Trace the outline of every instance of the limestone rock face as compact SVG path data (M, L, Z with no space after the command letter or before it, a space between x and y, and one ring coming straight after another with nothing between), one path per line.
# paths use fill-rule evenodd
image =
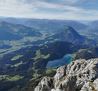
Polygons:
M53 88L53 79L49 77L44 77L35 89L35 91L51 91L51 88Z
M98 59L92 59L88 60L80 59L81 60L77 60L72 62L68 65L63 66L57 69L57 71L54 77L52 78L48 77L44 77L35 89L35 91L98 91Z
M81 89L81 91L98 91L98 79L97 79L93 82L89 82L85 83Z

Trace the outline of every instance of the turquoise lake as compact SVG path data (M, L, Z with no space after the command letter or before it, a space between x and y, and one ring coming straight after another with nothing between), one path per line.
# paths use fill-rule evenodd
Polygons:
M62 58L61 59L53 60L48 62L46 67L49 68L54 67L58 67L63 65L68 64L72 61L73 61L73 55L72 54L68 54L66 55Z

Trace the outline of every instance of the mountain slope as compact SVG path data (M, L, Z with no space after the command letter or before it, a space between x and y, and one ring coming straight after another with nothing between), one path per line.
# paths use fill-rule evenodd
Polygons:
M96 41L98 44L98 37L97 39L98 33L98 21L97 20L95 21L89 21L87 25L87 27L85 27L85 28L81 30L81 33L85 36L90 39L92 39Z
M0 87L0 91L4 91L11 90L11 89L16 87L19 86L22 88L24 86L32 79L37 79L43 75L47 74L46 73L47 68L46 67L48 62L53 60L62 58L62 57L68 53L72 53L77 50L77 47L72 44L67 42L66 42L59 41L55 42L41 46L32 46L21 49L17 51L12 52L5 55L1 58L0 59L0 74L1 72L0 79L0 83L2 87L1 89ZM12 90L14 91L16 89ZM9 86L8 84L9 82Z
M94 47L96 48L90 48L82 49L78 50L75 54L75 59L81 59L79 58L84 59L85 59L98 58L98 47Z
M40 36L41 34L40 33L35 30L37 29L33 29L22 25L7 23L8 22L0 22L0 40L17 40L27 36L34 36L32 37L36 36Z
M55 39L63 41L69 42L75 45L82 45L89 46L87 45L94 46L96 45L96 42L93 40L91 40L81 35L77 32L71 27L67 26L65 26L64 29L60 30L60 32L55 34L52 36L54 40Z

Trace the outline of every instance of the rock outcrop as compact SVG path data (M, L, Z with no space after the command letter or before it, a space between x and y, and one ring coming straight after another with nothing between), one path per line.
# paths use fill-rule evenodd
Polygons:
M54 77L52 78L48 77L44 77L38 85L37 87L36 85L35 91L98 91L98 59L92 59L88 60L80 59L81 60L77 60L72 62L68 65L63 66L57 69L57 71Z

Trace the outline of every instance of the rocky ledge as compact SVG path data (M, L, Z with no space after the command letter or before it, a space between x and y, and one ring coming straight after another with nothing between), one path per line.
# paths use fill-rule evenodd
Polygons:
M54 77L45 77L39 82L38 87L37 85L34 91L98 91L98 59L92 59L88 60L80 59L72 62L68 65L63 66L57 69L57 71Z

